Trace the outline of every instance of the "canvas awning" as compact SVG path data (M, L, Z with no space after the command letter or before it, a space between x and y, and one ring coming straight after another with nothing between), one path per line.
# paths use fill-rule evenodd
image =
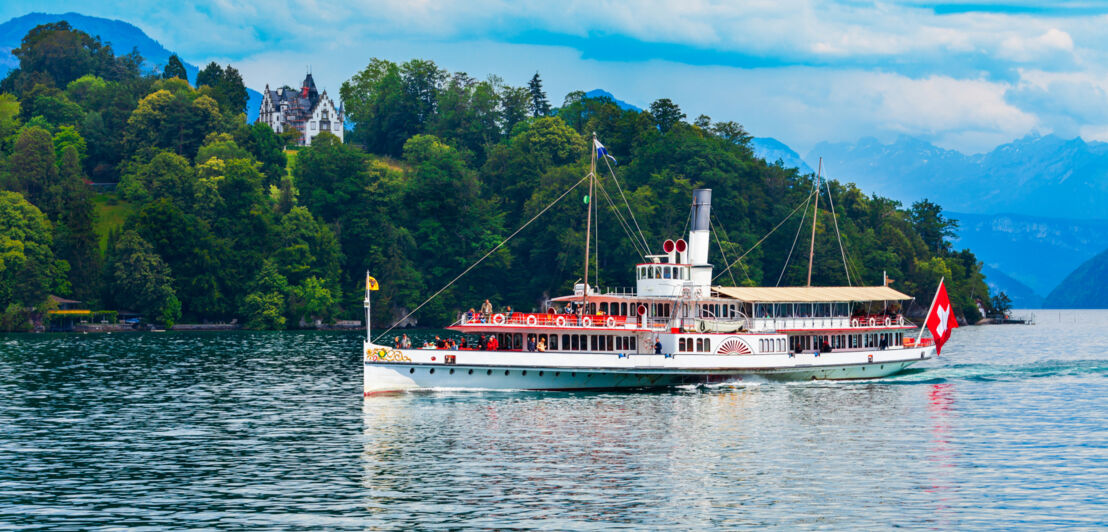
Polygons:
M912 298L907 295L886 286L871 286L869 287L713 287L713 292L722 297L729 297L746 302L757 303L839 302L882 301L907 300Z

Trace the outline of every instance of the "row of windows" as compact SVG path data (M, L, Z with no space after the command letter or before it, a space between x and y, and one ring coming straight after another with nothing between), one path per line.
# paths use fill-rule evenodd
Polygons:
M685 338L683 337L678 339L678 352L710 352L710 338Z
M759 339L759 348L760 352L785 352L786 340L783 338L771 338L769 339Z
M846 317L850 315L849 305L845 303L780 303L776 304L762 303L755 303L754 308L755 317L761 318L804 317Z
M327 130L339 131L341 128L341 124L337 122L333 123L310 121L310 128L314 131L318 129L320 125L322 125L322 129Z
M580 350L625 352L636 351L636 338L631 336L594 335L576 334L539 334L537 335L528 335L527 339L535 339L536 343L544 343L548 350L556 350L571 351ZM519 350L526 349L523 333L500 333L496 335L500 348L506 350L512 349Z
M790 350L797 352L805 350L815 350L828 347L835 349L883 348L903 344L903 332L890 332L886 333L848 334L800 336L789 337L789 344Z
M689 280L690 276L688 267L665 265L641 265L637 267L637 279L666 279Z
M700 304L700 316L710 318L735 318L739 317L739 313L738 306L734 304L728 304L713 303L709 304Z

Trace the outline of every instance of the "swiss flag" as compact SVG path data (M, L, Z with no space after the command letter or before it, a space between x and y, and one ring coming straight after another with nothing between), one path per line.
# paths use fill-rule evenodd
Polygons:
M930 332L935 342L937 354L941 354L942 347L950 337L952 329L958 327L943 281L941 280L933 303L931 312L928 316L926 322L926 326Z

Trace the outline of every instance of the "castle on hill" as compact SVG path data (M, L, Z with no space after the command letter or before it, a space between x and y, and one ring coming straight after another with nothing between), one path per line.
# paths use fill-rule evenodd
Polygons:
M313 138L321 132L329 132L342 140L344 135L344 110L341 103L337 108L325 90L322 94L317 90L312 74L308 73L299 90L295 90L287 85L272 91L267 83L264 91L258 121L268 125L278 134L286 131L295 130L301 133L296 145L309 146Z

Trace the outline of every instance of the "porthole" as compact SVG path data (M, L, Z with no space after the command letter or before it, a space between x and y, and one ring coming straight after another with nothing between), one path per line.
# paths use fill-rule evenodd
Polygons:
M555 377L559 377L560 376L560 372L556 372L555 375Z
M435 370L436 369L432 368L429 370L429 374L434 374Z
M884 367L884 365L881 365L880 368L883 369Z
M522 372L522 376L526 376L527 372L528 371L524 370Z
M492 371L491 373L491 369L489 370L487 370L487 375L491 375Z
M473 373L473 369L469 369L468 372L469 375L472 375Z
M576 373L574 371L572 374L571 372L571 377L576 377Z
M544 372L542 371L540 371L539 375L540 377L544 376Z
M449 374L453 375L455 371L454 369L450 369L449 372Z
M505 376L508 376L510 373L511 372L507 370L504 372Z
M409 372L410 374L414 374L415 370L415 368L410 368Z

